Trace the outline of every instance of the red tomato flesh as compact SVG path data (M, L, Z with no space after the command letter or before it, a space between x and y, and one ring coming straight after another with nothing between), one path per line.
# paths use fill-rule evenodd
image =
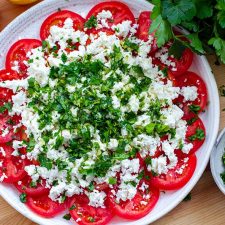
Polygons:
M148 41L149 40L149 36L152 36L153 38L153 40L151 46L151 52L155 52L158 48L156 39L154 37L154 33L149 34L149 30L152 22L150 18L151 12L149 11L144 11L143 13L142 11L138 19L138 27L136 36L140 39L144 41Z
M31 49L39 47L42 45L41 41L36 39L21 39L13 44L9 50L6 57L6 67L7 69L11 69L15 67L17 67L17 71L19 75L20 78L24 78L27 77L27 66L23 62L28 60L27 55L27 54Z
M60 213L66 209L66 203L63 203L61 204L57 202L52 201L47 195L40 195L42 196L33 197L29 196L27 197L27 201L26 203L29 208L34 212L37 214L46 218L51 218L55 216Z
M78 196L74 196L71 202L71 207L74 206L74 209L69 211L72 217L78 224L83 225L91 225L89 224L96 225L105 225L112 219L113 215L111 212L111 209L107 207L107 202L106 204L106 208L96 208L88 205L89 201L88 197L85 195L80 195Z
M54 13L47 18L43 23L40 30L40 34L41 40L45 40L50 34L50 28L53 26L63 27L64 23L67 18L69 18L73 20L73 28L76 30L82 30L84 25L84 20L85 19L78 14L67 10L64 10Z
M134 198L130 200L125 201L120 201L120 203L116 203L115 196L110 193L109 194L109 200L110 208L112 208L115 214L123 218L134 220L144 217L146 215L153 209L157 202L159 198L159 190L152 186L151 187L149 182L145 180L142 180L137 190L137 192ZM144 181L146 185L147 183L150 187L145 190L144 191L139 189L139 188ZM150 196L146 198L147 194L148 195Z
M96 5L91 9L87 15L86 20L87 20L92 16L98 16L96 15L104 10L106 11L110 11L112 14L112 20L109 20L107 21L110 27L113 25L119 24L120 23L126 20L130 20L133 24L135 21L135 19L133 14L129 8L128 6L123 3L114 1L109 1L111 2L103 2Z
M187 183L191 178L194 172L196 167L197 159L195 155L194 154L187 157L189 158L187 162L184 162L185 159L178 159L178 162L175 168L173 169L168 170L167 174L163 174L156 176L151 176L151 178L150 180L152 185L160 189L161 190L174 190L179 189L185 185L187 184Z

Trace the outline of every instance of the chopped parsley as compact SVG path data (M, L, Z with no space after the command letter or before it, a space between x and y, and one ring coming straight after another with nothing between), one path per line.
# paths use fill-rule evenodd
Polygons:
M199 128L197 128L195 134L191 136L190 136L187 138L191 141L200 140L204 140L205 136L205 134L204 130L203 130Z
M89 29L97 27L97 17L96 17L92 15L85 23L84 27Z
M20 193L19 199L20 197L20 201L23 203L26 203L27 199L27 197L26 193L22 193L21 195Z

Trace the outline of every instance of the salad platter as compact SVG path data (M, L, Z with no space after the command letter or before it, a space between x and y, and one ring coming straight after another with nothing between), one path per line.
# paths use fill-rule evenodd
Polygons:
M17 210L39 224L68 224L76 222L82 224L137 224L149 224L164 215L178 204L190 191L203 173L216 137L219 121L219 108L217 87L206 59L185 50L183 55L185 59L181 64L173 57L168 56L168 46L158 49L153 35L148 35L150 12L142 12L151 6L145 1L121 1L125 4L109 1L96 5L98 1L85 1L81 3L77 1L45 1L20 16L3 31L0 37L2 54L6 56L1 58L0 64L2 69L1 76L5 78L0 83L1 88L6 88L14 91L7 94L12 96L12 108L7 107L11 101L9 96L3 104L4 112L13 117L22 115L22 125L17 126L22 129L10 136L10 128L2 134L2 156L8 150L11 154L7 162L13 162L15 156L22 158L16 163L28 174L17 177L3 172L1 176L3 183L0 188L1 195ZM59 176L53 178L48 172L53 170L54 166L59 171L75 171L78 164L79 174L74 174L65 185L65 180ZM69 108L73 118L80 118L72 124L76 126L76 131L72 131L70 125L60 117L65 115L62 105ZM104 105L98 103L95 109L94 102L107 97L112 99L107 107L108 114L101 120L97 111L104 112ZM95 144L89 152L78 154L77 150L83 150L70 141L84 139L90 144L83 144L86 151L91 143ZM73 97L74 104L59 100L60 106L53 104L50 99L81 92ZM54 210L47 214L37 206L36 202L49 201ZM94 215L84 215L76 208L77 204L88 211L94 210ZM82 73L82 78L74 80L70 77L70 70L74 73L79 68L78 78ZM27 51L21 60L20 48L20 44ZM90 167L97 162L90 160L97 155L99 167ZM122 10L115 14L110 11L113 7ZM82 90L94 89L95 96ZM47 150L40 149L40 139L48 145L42 144ZM92 123L87 127L87 117L91 115ZM47 121L46 114L52 114L51 123ZM107 124L99 126L96 122L106 120ZM17 99L25 98L29 100L18 104ZM56 131L57 135L47 134L43 131ZM33 109L26 120L28 108ZM121 153L120 143L126 141ZM74 221L67 222L65 214ZM71 192L70 186L79 183ZM91 79L97 74L101 74L100 78ZM106 82L109 78L113 80L111 85ZM106 125L110 134L104 132ZM11 142L12 149L5 144ZM41 112L49 107L51 111ZM81 122L81 115L87 115ZM90 131L82 133L84 128ZM61 155L56 155L56 148ZM5 183L14 183L15 188L11 185ZM47 196L40 200L40 195ZM77 109L81 113L77 117ZM82 129L77 127L83 123ZM23 166L25 159L29 161ZM144 95L148 89L148 96ZM85 99L92 99L89 103ZM169 178L175 174L173 180ZM59 23L54 22L56 17ZM71 181L75 176L77 180ZM90 109L94 111L92 116ZM53 217L48 219L42 217ZM35 13L35 18L31 17Z

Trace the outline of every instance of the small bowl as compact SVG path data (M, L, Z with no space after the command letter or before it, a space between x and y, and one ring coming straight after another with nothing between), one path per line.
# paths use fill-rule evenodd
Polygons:
M212 174L215 181L217 185L221 191L225 196L225 185L223 182L223 181L220 176L221 173L225 172L225 166L224 166L222 161L222 157L225 152L225 127L220 133L215 144L210 157L210 165Z

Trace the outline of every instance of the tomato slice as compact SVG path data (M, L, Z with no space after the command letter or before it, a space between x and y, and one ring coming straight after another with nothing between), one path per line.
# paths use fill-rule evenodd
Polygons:
M49 190L50 189L45 188L45 183L43 180L41 184L39 181L35 187L31 187L31 183L32 179L28 176L27 176L25 177L21 180L22 184L19 185L17 181L17 183L15 183L15 187L22 193L22 192L25 193L30 196L39 196L43 195L48 194Z
M50 15L43 23L40 30L40 34L41 40L45 40L50 34L50 28L53 26L63 27L64 23L67 18L69 18L73 20L73 28L76 30L82 30L84 25L84 20L85 19L78 14L67 10L64 10L57 12Z
M6 57L6 68L8 69L12 69L16 70L19 75L20 78L24 78L27 77L27 66L23 62L28 60L27 55L27 54L30 50L41 46L42 44L40 40L34 39L21 39L13 44L9 50Z
M183 97L180 96L176 101L179 105L180 102L182 105L183 110L185 114L184 117L184 119L189 119L194 116L193 113L190 109L191 104L192 105L199 106L199 109L197 113L199 113L204 110L207 104L208 97L207 90L205 83L200 76L193 72L188 71L179 77L177 77L176 83L178 87L196 86L197 88L198 97L197 98L195 101L189 101L185 102L183 101ZM192 113L193 116L190 115L188 115Z
M11 157L12 152L14 151L13 148L9 145L4 144L0 144L0 158L1 162L3 160L10 159Z
M153 209L157 202L159 198L159 190L156 188L150 185L149 181L143 179L140 183L140 184L137 190L137 193L133 199L125 201L120 201L120 204L116 203L115 196L110 193L109 196L109 200L110 208L112 208L115 214L123 218L134 220L139 219L145 216L146 215ZM148 185L148 188L144 189L145 190L141 189L140 188L143 183L143 182Z
M86 20L87 20L92 16L96 16L101 12L104 10L106 11L110 11L112 14L112 20L109 20L107 21L110 28L113 24L114 25L118 24L126 20L130 20L133 24L135 21L135 19L133 14L129 8L128 6L123 3L115 1L111 1L109 2L103 2L96 5L91 9L87 15Z
M17 182L23 178L26 174L24 168L26 165L26 164L25 160L21 160L20 158L13 156L9 159L7 159L3 160L2 167L0 167L0 174L1 178L5 173L6 176L3 181L3 182L8 183L13 183Z
M85 195L77 195L79 196L74 196L71 202L71 207L74 206L72 210L70 210L70 213L73 219L79 224L84 225L88 225L92 224L93 225L105 225L112 219L113 215L110 209L110 208L107 207L107 201L106 204L106 208L96 208L88 205L89 201L88 197Z
M11 141L14 137L14 130L13 126L19 123L20 119L20 117L18 116L12 116L14 117L8 116L3 116L5 117L0 117L0 143L5 143Z
M57 202L53 201L46 195L42 195L36 197L28 196L27 199L26 205L34 212L37 214L46 218L51 218L55 216L60 213L66 209L66 204L65 202L61 204Z
M193 147L189 153L189 155L195 153L203 144L205 140L205 137L206 133L204 125L201 119L199 117L197 120L190 125L188 125L186 135L186 141L193 144Z
M163 174L156 176L151 176L151 177L150 181L152 185L160 189L161 190L175 190L180 188L184 186L191 178L195 170L197 161L195 154L192 154L186 158L185 159L181 158L178 159L178 162L175 168L173 169L168 170L167 174ZM189 158L188 159L187 163L186 160L187 158Z
M188 70L192 63L194 54L193 53L189 48L186 48L183 52L181 58L179 59L174 58L170 57L169 56L169 60L175 63L176 70L174 70L170 67L169 67L171 72L172 72L175 77L178 77L184 73Z
M149 11L143 11L145 12L141 12L137 23L138 23L138 27L136 36L140 39L144 41L148 41L150 36L152 36L153 38L151 46L151 52L155 52L158 48L156 38L154 36L154 33L149 34L149 30L152 22L150 18L151 12Z
M11 80L15 80L20 79L20 76L17 72L10 69L2 69L4 70L0 70L0 81L3 82L1 81Z

